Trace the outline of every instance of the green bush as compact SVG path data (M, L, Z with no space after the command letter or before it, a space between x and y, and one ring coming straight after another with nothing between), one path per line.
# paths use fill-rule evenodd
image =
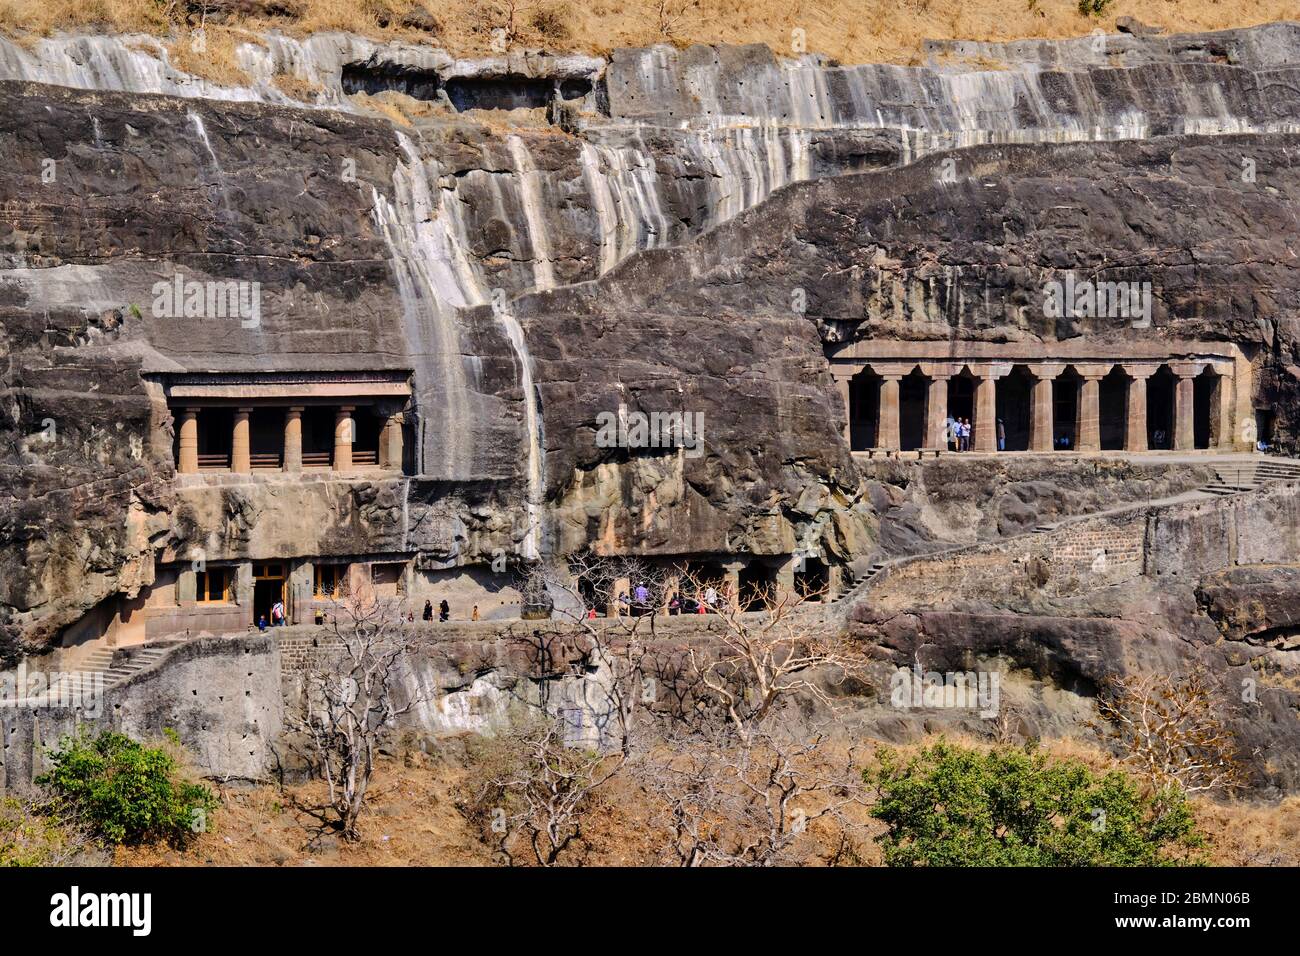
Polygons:
M51 788L57 800L84 819L103 839L114 844L132 844L161 839L180 847L205 828L218 803L210 788L180 779L176 758L165 746L149 747L119 733L105 731L95 738L66 737L52 756L53 768L36 781ZM174 731L168 735L175 744Z
M1081 15L1086 17L1091 16L1099 17L1103 15L1110 6L1113 0L1078 0L1078 10Z
M881 750L879 770L864 772L864 778L875 785L881 798L871 813L889 827L879 838L888 866L1138 866L1199 864L1203 838L1197 833L1184 795L1174 790L1152 795L1143 793L1132 778L1121 771L1098 773L1074 759L1053 760L1033 749L1002 746L987 750L957 746L941 741L904 761L896 751Z

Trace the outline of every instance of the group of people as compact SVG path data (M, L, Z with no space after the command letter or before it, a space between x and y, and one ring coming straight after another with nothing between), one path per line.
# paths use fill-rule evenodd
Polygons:
M443 599L439 604L437 614L439 622L447 622L450 618L450 607L447 600ZM422 617L424 621L428 622L433 620L434 614L434 609L431 600L426 600L423 611ZM470 621L479 621L480 615L478 606L474 605L471 612Z
M972 427L969 419L949 416L946 420L946 440L949 451L969 451L971 447L971 441Z
M967 418L955 418L949 415L946 420L946 439L948 450L953 451L972 451L972 422ZM1004 421L999 418L996 423L997 447L999 451L1005 451L1006 439Z
M706 614L720 610L722 597L715 586L709 585L701 590L697 599L684 598L677 591L669 594L665 603L658 607L666 609L668 614L673 615L688 613ZM643 583L638 583L630 593L620 591L615 598L619 613L631 616L641 616L654 614L657 609L652 597L650 589ZM599 616L595 606L587 608L585 616L590 619Z

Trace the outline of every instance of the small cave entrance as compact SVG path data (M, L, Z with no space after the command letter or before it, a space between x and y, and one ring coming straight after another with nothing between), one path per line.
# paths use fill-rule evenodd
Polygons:
M369 60L345 64L342 69L340 80L344 92L349 95L364 93L372 95L388 91L398 92L419 100L436 100L442 86L440 78L435 71L388 62Z
M1127 398L1128 380L1121 367L1117 365L1099 382L1099 430L1100 446L1102 450L1123 450L1125 441L1125 425L1127 414Z
M1075 449L1078 441L1077 429L1080 391L1082 383L1082 378L1073 367L1069 367L1052 382L1053 396L1053 449L1066 451Z
M997 418L1002 422L1005 435L1005 448L999 450L1014 451L1024 451L1029 449L1030 423L1032 405L1031 400L1033 377L1023 365L1016 365L1010 373L996 381L996 400Z
M302 465L304 469L330 467L334 448L334 413L331 408L320 406L307 406L302 417Z
M794 582L796 591L803 599L811 601L820 601L828 591L829 583L829 568L820 558L804 558L802 570L796 570L794 574Z
M923 447L925 442L925 421L928 396L928 379L916 368L912 372L902 378L899 384L899 409L900 449L905 450L914 450Z
M862 371L850 380L849 406L850 428L850 450L864 450L874 448L878 442L876 438L879 413L880 377L869 371Z
M760 610L764 605L764 601L771 593L775 583L775 576L771 568L759 561L752 561L739 572L739 587L738 604L741 611Z
M556 97L566 100L577 99L591 93L592 85L588 79L572 78L557 81L552 78L534 78L513 74L496 76L460 77L447 79L443 87L450 102L459 113L469 110L502 110L547 108Z
M961 373L951 378L947 387L947 418L961 422L969 422L979 427L976 421L974 401L974 378L968 370L963 369ZM948 450L956 450L953 442L945 445Z
M230 408L219 408L204 408L198 418L198 465L200 470L224 469L231 468L234 410Z
M1148 446L1149 450L1167 450L1173 448L1174 428L1174 393L1176 386L1176 379L1168 366L1162 365L1148 381L1147 390L1147 412Z
M352 459L354 465L377 465L380 433L384 424L372 409L359 408L354 413L354 429Z
M279 469L283 464L284 432L284 414L282 409L261 407L254 407L250 415L249 422L250 464L253 469Z
M1220 407L1220 390L1225 387L1224 379L1218 375L1210 368L1207 368L1193 380L1193 417L1194 447L1198 449L1208 449L1220 444L1220 423L1213 410Z

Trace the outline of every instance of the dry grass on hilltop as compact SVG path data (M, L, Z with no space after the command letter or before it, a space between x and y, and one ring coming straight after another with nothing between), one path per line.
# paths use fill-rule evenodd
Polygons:
M492 53L493 30L513 28L511 46L604 54L616 47L658 43L766 43L778 52L791 53L795 30L802 30L808 52L824 53L845 63L880 62L915 63L924 39L965 39L1002 40L1083 35L1099 26L1113 33L1115 17L1127 15L1171 31L1199 31L1243 26L1296 17L1295 0L1114 0L1100 19L1081 15L1076 0L799 0L595 0L457 0L421 5L413 0L211 0L209 27L223 7L289 12L280 16L238 16L227 25L240 31L276 29L295 35L331 30L348 31L380 39L403 39L434 44L460 56ZM203 0L80 0L0 0L0 31L45 34L62 30L98 30L176 35L186 29L184 10L191 10L189 27L200 22Z

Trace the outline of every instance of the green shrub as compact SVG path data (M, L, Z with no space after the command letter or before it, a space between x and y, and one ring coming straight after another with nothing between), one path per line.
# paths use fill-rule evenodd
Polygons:
M1120 771L1097 773L1076 759L1052 760L1039 751L1006 746L985 750L957 746L941 741L904 761L895 751L881 750L879 770L864 772L864 778L875 785L881 797L871 814L886 823L889 830L878 838L890 866L1145 866L1201 863L1195 851L1204 846L1183 793L1171 790L1155 795L1144 794L1130 776Z
M97 738L66 737L52 756L53 768L36 781L51 788L57 800L86 821L105 840L114 844L132 844L161 839L180 847L205 828L218 803L213 793L205 786L180 779L176 758L165 746L149 747L119 733L104 731ZM174 731L168 736L175 743Z
M1087 17L1092 16L1099 17L1103 15L1110 6L1113 0L1078 0L1078 10L1081 15Z

